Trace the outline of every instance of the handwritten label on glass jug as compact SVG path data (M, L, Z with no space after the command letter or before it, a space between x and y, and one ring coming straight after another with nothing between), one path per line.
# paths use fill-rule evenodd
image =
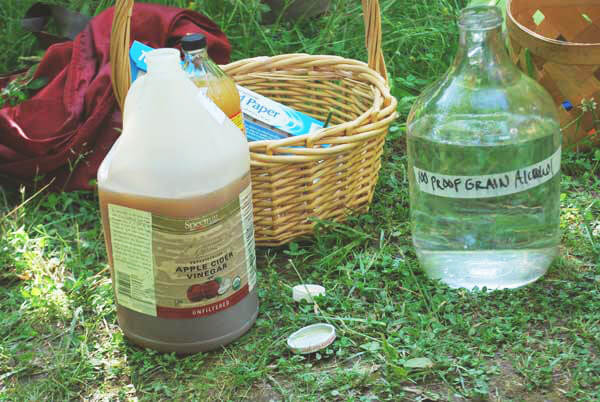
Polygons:
M560 171L561 153L561 146L553 155L535 164L516 170L496 174L475 176L466 176L444 175L431 172L414 167L415 180L420 190L426 193L438 196L452 198L486 198L503 196L528 190L549 181Z

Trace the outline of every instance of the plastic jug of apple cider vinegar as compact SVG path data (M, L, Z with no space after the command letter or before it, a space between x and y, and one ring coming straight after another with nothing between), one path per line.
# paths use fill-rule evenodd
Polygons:
M224 112L241 131L245 134L240 95L235 83L208 55L206 37L201 34L190 34L185 36L181 40L181 44L185 56L184 65L184 69L189 78Z
M181 68L179 52L175 49L158 49L147 54L148 73L134 82L125 102L122 134L98 169L98 183L101 213L117 308L118 321L125 335L134 343L161 351L185 354L210 350L233 341L250 329L256 319L258 309L249 150L247 143L237 127L195 87Z

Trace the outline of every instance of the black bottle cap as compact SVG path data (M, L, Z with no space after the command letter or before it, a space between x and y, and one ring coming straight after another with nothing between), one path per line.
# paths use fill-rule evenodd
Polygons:
M191 51L206 48L207 43L206 38L203 34L188 34L181 39L181 45L183 50L187 51Z

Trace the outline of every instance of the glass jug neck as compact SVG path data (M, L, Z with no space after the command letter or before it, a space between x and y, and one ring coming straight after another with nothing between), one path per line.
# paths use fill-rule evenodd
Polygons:
M501 25L502 19L500 12L496 7L474 7L463 11L459 21L460 32L459 47L453 66L456 74L466 74L477 76L480 84L489 83L498 83L502 84L513 79L519 72L512 62L505 48Z

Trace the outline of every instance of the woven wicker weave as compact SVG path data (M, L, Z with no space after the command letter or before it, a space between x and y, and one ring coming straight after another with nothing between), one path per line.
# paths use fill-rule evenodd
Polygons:
M311 134L279 140L250 142L256 240L258 245L280 245L312 232L315 223L310 218L342 221L349 213L368 211L380 168L382 149L389 125L396 117L396 100L390 95L381 45L381 20L378 0L363 0L366 43L370 64L334 56L322 56L302 54L289 54L272 57L261 57L241 60L222 67L239 84L323 121L332 110L331 126ZM129 35L129 22L133 0L117 0L111 42L114 93L122 105L130 82L128 57Z
M562 127L568 127L563 130L564 143L571 144L578 142L594 128L594 118L592 113L584 113L581 119L574 121L582 112L579 106L582 100L592 98L600 102L600 0L509 0L507 4L507 28L509 35L513 60L525 72L532 74L552 94L558 109ZM562 104L567 101L574 105L570 111Z

